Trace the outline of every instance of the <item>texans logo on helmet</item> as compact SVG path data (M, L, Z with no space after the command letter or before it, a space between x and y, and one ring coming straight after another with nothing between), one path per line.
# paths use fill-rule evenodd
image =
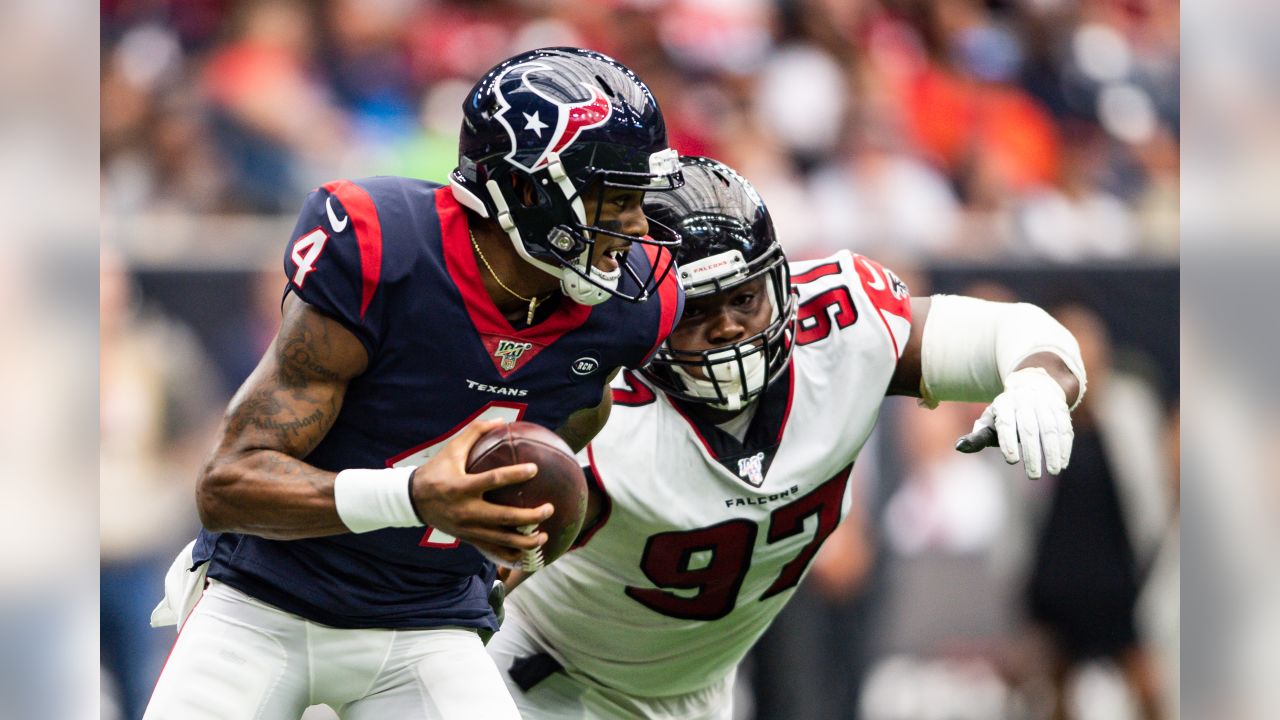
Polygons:
M609 119L613 109L608 99L599 88L586 82L578 82L586 91L587 99L558 98L550 96L549 91L558 91L559 87L551 83L539 83L538 73L552 70L542 63L532 62L512 66L496 80L496 95L501 108L495 116L511 138L512 149L504 158L530 173L546 165L552 152L558 153L573 143L583 131L602 125Z

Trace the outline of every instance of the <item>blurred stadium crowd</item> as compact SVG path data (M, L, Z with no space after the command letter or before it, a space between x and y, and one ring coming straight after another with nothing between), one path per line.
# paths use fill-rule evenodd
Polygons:
M334 178L396 173L442 181L455 164L461 97L490 65L519 50L548 45L581 45L609 53L637 71L662 102L675 148L722 159L745 173L766 199L793 260L854 248L898 269L918 296L941 290L1044 303L1079 336L1090 368L1090 391L1077 417L1077 453L1065 475L1033 484L993 455L961 456L950 449L982 409L955 405L928 412L891 400L858 468L856 512L828 542L792 606L741 670L741 717L890 719L1177 718L1178 641L1176 328L1179 178L1179 7L1171 0L480 0L104 0L101 4L101 173L104 226L101 295L102 650L105 718L138 718L173 635L146 627L170 557L196 529L192 484L221 408L261 353L278 320L280 252L301 199L310 188Z
M666 111L672 143L681 153L713 155L742 170L769 200L795 256L813 256L851 245L869 253L983 258L1017 256L1063 261L1093 258L1172 257L1177 249L1179 86L1179 4L1173 0L614 0L586 3L550 0L427 1L407 0L187 0L104 0L102 4L102 157L104 210L121 214L147 211L291 213L302 194L327 178L394 173L441 180L453 166L461 97L483 71L516 49L554 45L589 46L621 59L651 85Z

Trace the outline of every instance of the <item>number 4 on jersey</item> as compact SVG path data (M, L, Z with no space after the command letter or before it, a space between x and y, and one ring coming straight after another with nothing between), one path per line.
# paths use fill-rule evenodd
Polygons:
M491 402L446 434L431 441L388 460L388 467L406 467L422 465L473 421L483 420L504 419L509 423L521 419L527 406L522 404L507 404ZM458 541L455 537L436 528L428 527L420 541L418 546L432 548L451 548L458 546Z
M302 288L307 275L315 269L314 265L324 248L329 236L322 228L318 227L299 238L292 247L291 258L297 269L292 278L294 284Z

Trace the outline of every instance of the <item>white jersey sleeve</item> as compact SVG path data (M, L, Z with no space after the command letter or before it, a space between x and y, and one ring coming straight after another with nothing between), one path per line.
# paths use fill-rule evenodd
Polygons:
M820 547L848 511L851 466L873 427L887 387L910 330L910 302L905 285L891 272L863 257L844 252L822 261L792 264L793 282L799 293L796 345L789 370L759 401L744 443L706 424L629 370L615 380L612 418L586 450L592 477L607 497L600 520L581 546L525 581L508 599L528 622L523 628L576 678L639 697L652 698L692 693L725 679L788 600Z

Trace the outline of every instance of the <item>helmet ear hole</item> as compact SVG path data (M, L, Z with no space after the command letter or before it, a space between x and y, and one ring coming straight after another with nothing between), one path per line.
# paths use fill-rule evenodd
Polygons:
M539 205L537 190L529 178L523 175L516 173L510 173L509 178L514 192L513 195L521 204L525 208L531 208Z

